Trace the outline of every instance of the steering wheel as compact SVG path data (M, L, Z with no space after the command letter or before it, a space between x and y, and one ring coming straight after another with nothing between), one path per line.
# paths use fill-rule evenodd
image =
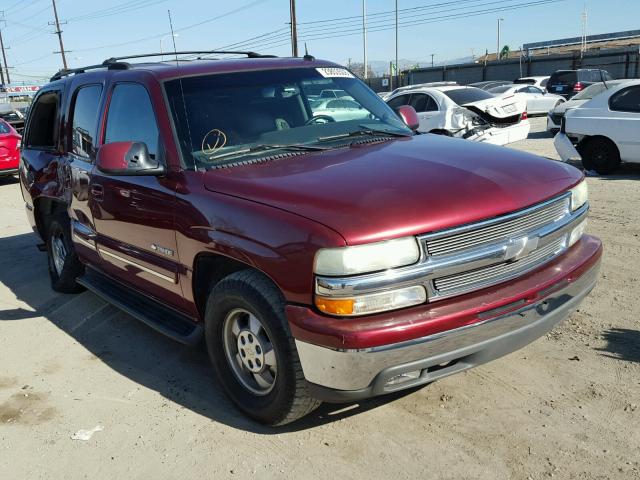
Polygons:
M304 125L310 125L318 123L321 124L336 122L334 118L328 115L318 115L312 117L304 123L306 124Z

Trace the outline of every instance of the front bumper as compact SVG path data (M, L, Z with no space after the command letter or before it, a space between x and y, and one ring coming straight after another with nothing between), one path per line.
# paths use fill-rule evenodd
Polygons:
M574 161L581 161L581 156L574 146L570 138L564 133L561 130L554 138L554 145L559 156L564 162L573 160Z
M470 140L497 145L503 145L527 139L530 131L531 126L529 120L524 120L515 125L504 127L493 127L485 130L476 136L467 138Z
M574 311L582 300L596 284L600 266L601 244L590 236L589 247L591 253L582 265L577 265L572 271L566 272L551 285L546 285L539 290L532 301L523 298L497 308L478 311L477 316L479 321L445 331L406 341L360 349L328 348L297 339L296 344L304 373L313 395L322 400L332 402L346 402L388 393L428 383L438 379L482 364L519 349L543 335Z
M18 168L0 168L0 177L7 176L15 175L18 174Z

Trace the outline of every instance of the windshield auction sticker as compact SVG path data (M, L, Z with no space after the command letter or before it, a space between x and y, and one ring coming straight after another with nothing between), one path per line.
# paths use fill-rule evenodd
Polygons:
M325 68L315 68L323 77L328 78L355 78L347 69L341 68L323 67Z

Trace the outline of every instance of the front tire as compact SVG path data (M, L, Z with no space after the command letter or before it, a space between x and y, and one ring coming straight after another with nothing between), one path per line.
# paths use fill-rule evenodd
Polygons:
M587 170L595 170L598 174L603 175L609 174L616 170L620 165L621 161L618 149L614 143L608 139L604 138L593 138L588 140L580 146L579 151L582 157L582 161L583 167Z
M71 231L69 217L63 213L58 213L50 222L47 232L47 242L48 263L49 273L53 290L63 293L79 293L85 289L76 282L76 278L84 273L84 266L80 261L75 251L71 238Z
M310 395L293 339L290 333L285 315L285 302L280 292L269 279L252 270L244 270L231 274L216 285L210 294L205 313L205 334L208 353L219 381L232 402L245 414L261 423L274 426L287 424L307 415L322 403Z

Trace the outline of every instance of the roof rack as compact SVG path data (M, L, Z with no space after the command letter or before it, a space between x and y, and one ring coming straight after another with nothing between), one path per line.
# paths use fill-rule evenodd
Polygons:
M245 55L249 58L274 58L277 56L271 55L265 55L249 51L204 50L200 51L187 51L151 53L108 58L100 64L93 65L71 69L62 69L52 76L50 81L54 81L73 74L84 73L88 70L101 69L106 68L110 70L125 70L131 68L131 64L121 61L125 60L152 57L158 57L182 55L222 54L230 54Z

